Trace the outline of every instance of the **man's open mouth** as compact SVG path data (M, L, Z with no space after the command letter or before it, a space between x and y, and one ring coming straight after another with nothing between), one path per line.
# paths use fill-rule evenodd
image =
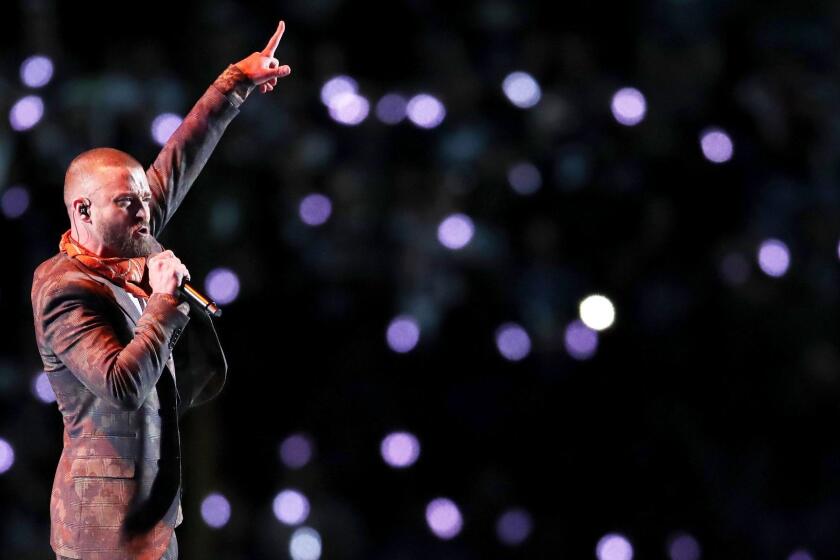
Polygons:
M147 235L149 234L149 230L147 226L142 226L135 231L138 234L143 235Z

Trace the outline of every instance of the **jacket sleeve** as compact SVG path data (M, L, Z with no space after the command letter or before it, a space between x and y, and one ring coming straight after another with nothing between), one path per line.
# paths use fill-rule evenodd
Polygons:
M178 308L175 296L157 293L151 296L135 328L134 336L128 344L121 343L108 319L103 300L94 292L80 284L71 284L47 293L40 314L45 343L71 372L97 397L123 410L136 410L140 408L157 382L171 353L169 342L176 329L183 329L191 318Z
M153 199L150 209L150 226L152 234L157 237L177 210L213 151L227 126L239 112L239 108L254 86L250 79L233 65L229 65L225 71L211 84L170 137L153 163L146 172Z

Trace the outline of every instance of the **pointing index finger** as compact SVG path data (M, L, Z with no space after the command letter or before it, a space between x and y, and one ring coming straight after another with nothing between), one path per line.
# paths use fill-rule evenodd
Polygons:
M284 32L285 28L285 24L283 20L280 20L278 27L273 36L269 39L268 43L262 52L263 55L269 57L273 57L276 49Z

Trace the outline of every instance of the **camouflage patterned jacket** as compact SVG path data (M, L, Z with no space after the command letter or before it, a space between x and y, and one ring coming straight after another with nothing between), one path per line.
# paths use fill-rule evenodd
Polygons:
M187 409L207 402L221 391L228 367L210 317L198 312L189 313L188 305L167 294L153 294L141 313L124 290L60 252L37 267L31 293L37 346L64 421L63 448L53 483L50 505L52 549L61 556L97 560L138 559L158 560L164 552L174 529L181 521L180 442L177 422ZM150 231L156 238L178 208L224 132L254 84L231 64L203 94L146 172L152 195L150 206Z

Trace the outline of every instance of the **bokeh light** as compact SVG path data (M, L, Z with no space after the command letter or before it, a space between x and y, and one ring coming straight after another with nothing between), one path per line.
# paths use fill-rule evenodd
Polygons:
M427 505L426 512L426 517L427 523L432 532L439 538L446 540L451 539L459 534L463 526L463 522L460 510L454 502L450 499L441 497L433 500Z
M227 268L217 268L210 271L207 276L205 282L205 289L208 296L218 304L223 305L233 302L238 297L240 286L239 279L235 272Z
M397 94L386 94L376 104L375 112L380 121L386 124L393 125L400 123L407 117L407 99L401 95Z
M47 372L41 372L35 376L33 380L32 387L33 392L37 399L44 403L51 403L57 400L49 380Z
M445 218L440 224L438 228L438 239L443 246L453 250L457 250L466 246L472 239L474 232L474 225L472 220L464 214L460 213L456 213Z
M321 89L320 96L322 103L328 107L331 107L335 98L340 95L348 93L356 93L358 90L358 83L351 77L343 75L338 75L325 82Z
M13 465L15 460L15 454L13 448L9 442L4 439L0 438L0 474L4 473L10 469Z
M202 518L209 527L217 529L226 525L230 519L231 509L229 502L222 494L216 493L211 493L202 500L200 509Z
M598 541L596 548L596 555L599 560L632 560L633 556L633 548L628 540L622 534L607 534Z
M580 318L586 326L596 331L601 331L607 329L614 323L615 317L615 310L611 301L606 296L596 294L588 296L582 300L579 306L579 310Z
M750 272L750 263L746 257L738 253L729 253L722 258L720 262L719 271L721 276L725 282L731 285L742 285L748 280Z
M510 73L503 79L502 90L509 101L517 107L525 109L532 107L540 101L542 94L541 89L539 84L533 76L526 72L520 71Z
M508 181L512 189L517 193L524 196L533 194L539 190L542 185L542 177L536 166L529 162L520 162L511 166L508 171Z
M644 119L647 108L645 97L640 91L634 88L622 88L613 95L611 103L611 110L614 117L619 123L628 126L633 126L639 123Z
M11 127L17 131L25 131L35 126L42 119L44 112L44 104L41 98L36 95L28 95L18 100L12 107L9 113L9 119Z
M531 516L526 510L519 508L515 508L504 512L498 519L496 525L496 531L498 539L504 544L508 546L516 546L520 545L527 540L533 529L533 521Z
M302 527L294 531L290 539L289 552L292 560L317 560L321 557L322 543L320 535L316 530L308 527Z
M501 355L508 360L513 361L518 361L523 359L530 353L531 347L531 341L529 336L525 330L519 325L515 323L505 323L497 328L495 335L496 346Z
M181 124L183 119L178 115L171 113L164 113L154 118L151 127L151 135L154 141L159 145L163 146L177 129Z
M310 505L308 499L299 491L291 489L287 489L278 493L274 498L272 509L277 520L284 524L292 526L298 525L304 522L308 517L310 510Z
M779 277L784 276L788 269L790 264L790 253L786 244L778 239L769 239L762 242L759 247L757 257L759 266L764 273L772 277Z
M723 163L729 161L733 155L733 144L731 139L726 132L718 128L710 128L701 133L700 143L702 152L706 159L714 163Z
M418 94L411 98L408 102L406 109L407 114L410 121L419 127L427 129L433 128L441 124L445 117L446 113L444 106L438 99L431 95L427 94Z
M299 205L299 216L304 223L311 226L316 226L324 224L330 217L332 210L332 204L329 198L322 194L314 193L306 196L302 199Z
M798 549L790 554L788 557L788 560L814 560L814 557L807 551L802 549Z
M692 536L686 533L678 533L669 540L668 547L668 552L670 560L699 560L701 556L701 551L698 541Z
M279 450L280 459L288 468L295 469L299 469L308 464L312 457L313 453L313 444L309 437L302 434L292 434L282 441Z
M416 319L409 315L399 315L392 320L386 330L386 340L390 348L394 351L400 353L406 353L413 349L417 344L419 340L420 330L419 325Z
M598 332L588 327L581 321L576 319L570 322L567 326L564 333L564 345L567 352L574 359L583 361L589 359L595 355L598 344Z
M30 203L30 198L29 191L25 188L21 186L13 186L3 191L0 201L0 206L5 217L9 219L15 219L20 217L28 210Z
M330 115L335 121L345 125L352 126L358 125L366 119L369 113L370 107L370 103L365 97L353 92L346 92L335 95L330 99L329 110Z
M54 71L53 64L50 58L40 55L33 55L23 61L20 68L20 76L23 83L30 88L39 88L44 86L51 80Z
M386 436L382 441L380 447L381 456L388 465L395 468L405 468L414 464L420 456L420 445L417 437L408 432L394 432Z

